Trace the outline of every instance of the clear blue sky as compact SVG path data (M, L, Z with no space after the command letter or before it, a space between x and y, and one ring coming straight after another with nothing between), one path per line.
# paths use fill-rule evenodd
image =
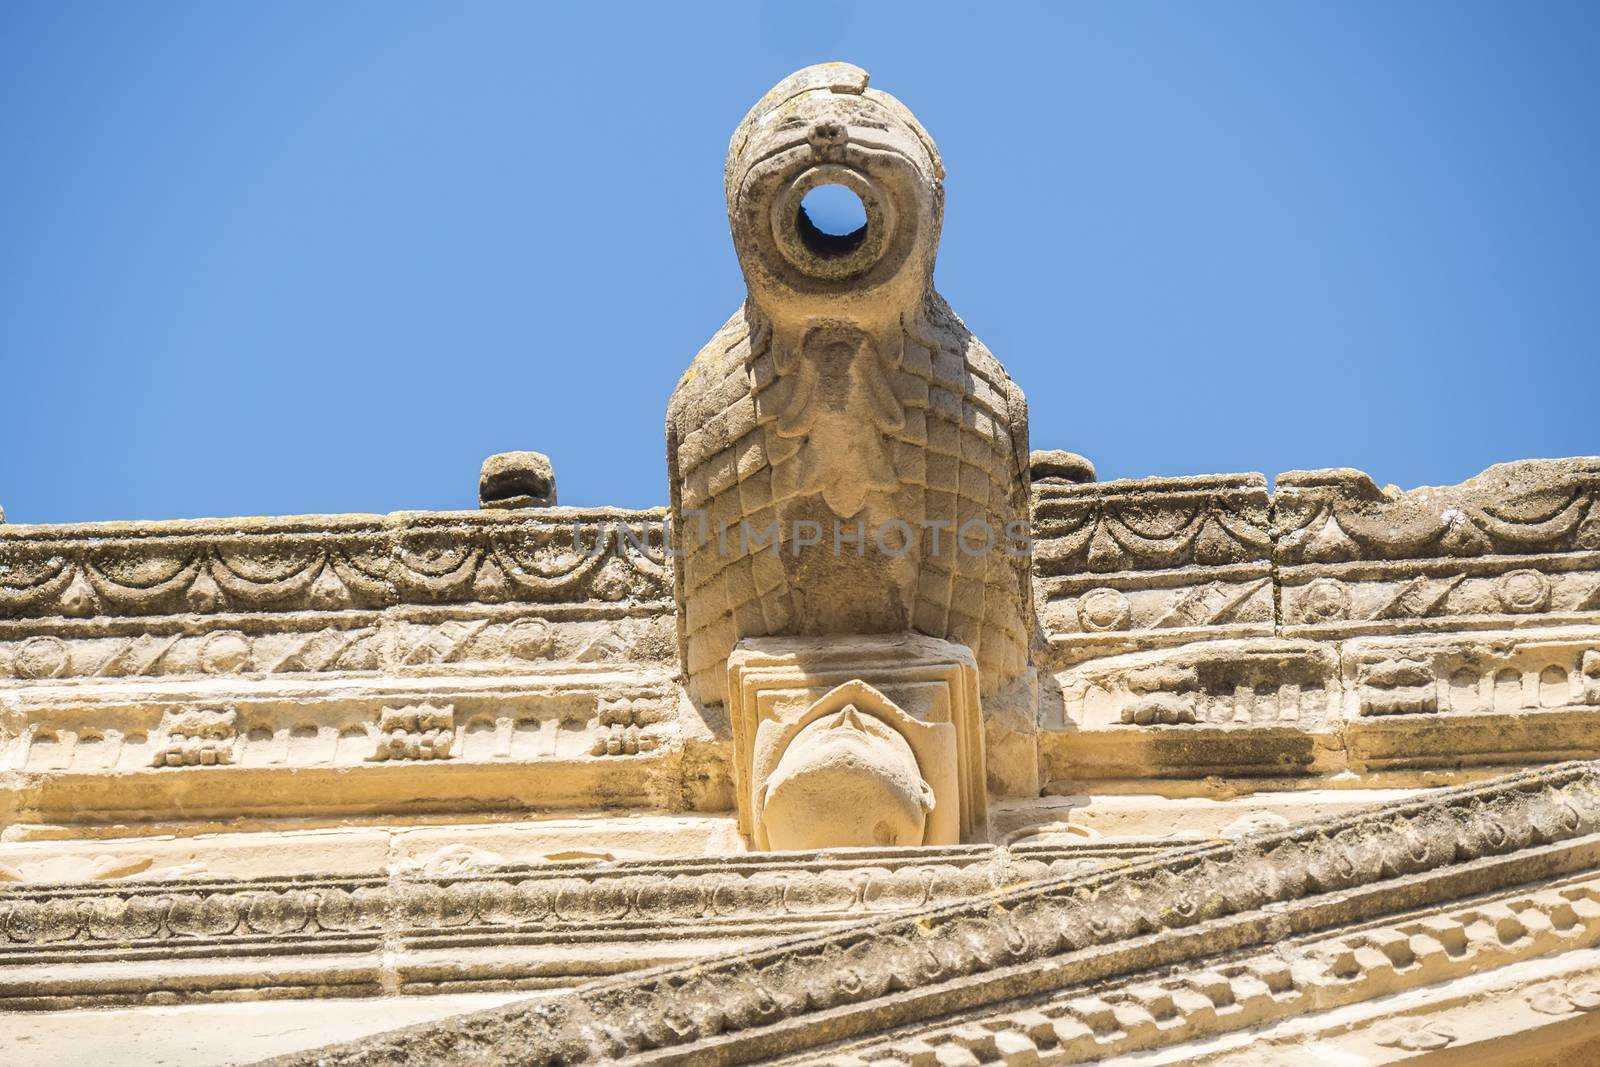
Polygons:
M0 22L0 501L12 522L475 507L477 465L489 452L536 448L553 456L562 503L644 505L666 501L662 416L678 374L742 297L722 200L721 169L729 132L750 104L787 72L825 58L856 62L915 111L939 143L950 175L938 287L1029 394L1034 445L1084 452L1106 477L1352 465L1402 486L1456 481L1509 458L1600 453L1596 392L1600 355L1600 5L1592 3L1052 4L1035 7L834 3L647 4L3 2Z

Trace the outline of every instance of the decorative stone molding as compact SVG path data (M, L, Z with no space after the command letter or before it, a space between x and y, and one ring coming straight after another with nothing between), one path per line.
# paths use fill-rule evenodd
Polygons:
M1599 705L1589 672L1600 659L1600 631L1587 629L1575 631L1515 632L1490 643L1460 635L1422 638L1352 640L1345 645L1359 685L1360 714L1389 713L1370 710L1374 706L1406 713L1438 712L1445 715L1510 714Z
M1215 568L1267 562L1272 555L1266 478L1253 473L1080 482L1050 479L1035 486L1035 534L1040 576L1071 576L1165 570L1189 567Z
M0 811L0 822L72 825L109 819L137 822L243 817L274 804L288 804L300 815L372 815L410 810L473 812L515 801L527 808L593 807L596 787L616 802L680 806L692 802L674 795L684 725L677 720L676 687L667 671L566 663L533 673L437 675L372 679L268 676L229 684L226 706L204 700L217 692L218 679L152 679L136 694L118 685L84 683L29 691L27 700L8 700L0 688L0 773ZM418 774L442 775L419 787Z
M1194 974L1134 976L1098 986L1092 995L1076 992L1056 995L1027 1009L983 1014L906 1039L885 1039L850 1045L831 1059L842 1067L878 1062L916 1063L923 1058L938 1064L1002 1060L1060 1064L1095 1062L1111 1056L1179 1047L1223 1034L1385 997L1547 955L1600 945L1600 879L1580 878L1534 892L1512 893L1412 921L1372 926L1333 937L1301 939ZM1427 1018L1400 1018L1382 1024L1372 1036L1377 1044L1413 1052L1444 1048L1457 1040L1451 1024ZM1578 985L1573 995L1544 993L1533 1007L1562 1015L1591 1000L1592 982Z
M1003 886L1071 871L1094 871L1153 851L1148 847L1086 845L1008 850L987 846L855 850L849 853L792 853L691 860L477 865L442 874L422 865L360 875L235 879L205 878L48 886L12 885L0 892L0 1010L269 996L279 982L305 995L326 991L347 995L569 985L606 972L601 957L624 970L772 937L983 896ZM265 990L236 986L222 962L248 958L270 979ZM96 969L130 954L151 961L149 974L132 983L114 967ZM362 958L358 983L339 976L353 955ZM447 958L453 963L449 985L441 989L432 976ZM79 966L79 974L59 973L66 960ZM554 952L561 945L585 947L577 954Z
M55 632L5 640L6 625L0 622L0 684L42 684L79 679L138 679L191 676L250 677L269 675L356 673L412 674L426 672L517 670L548 661L632 663L666 660L650 650L663 643L652 638L664 612L621 605L561 612L542 607L543 615L527 615L513 605L464 609L461 618L423 608L435 618L419 618L417 609L342 613L330 620L326 615L218 617L215 628L196 629L189 616L141 620L129 634L117 634L111 627L63 626ZM11 624L15 634L32 630Z
M229 764L234 762L238 738L236 722L237 714L233 708L215 709L192 708L179 711L164 711L154 739L156 750L152 763L155 767L206 766Z
M1285 782L1335 774L1500 766L1591 756L1600 751L1599 679L1600 658L1600 550L1593 545L1600 459L1581 458L1497 465L1459 486L1379 490L1360 472L1338 470L1281 474L1270 496L1260 475L1099 483L1044 479L1034 489L1036 591L1047 640L1038 741L1042 775L1054 790L1145 778L1275 778ZM1251 614L1203 616L1171 610L1253 582L1261 587L1237 603Z
M1491 626L1549 625L1593 618L1600 608L1600 510L1600 458L1531 460L1494 466L1458 486L1426 487L1406 492L1378 488L1366 474L1348 469L1280 474L1274 498L1276 557L1282 585L1282 624L1285 633L1325 636L1411 632L1437 628L1444 620L1457 629L1481 629Z
M1493 466L1461 485L1410 490L1380 489L1366 473L1346 468L1287 472L1275 478L1274 506L1280 561L1286 565L1384 560L1533 555L1600 550L1600 513L1595 510L1600 491L1600 457L1559 460L1529 460Z
M370 761L446 759L451 757L456 742L456 726L453 705L436 706L426 703L395 708L383 708L377 725L369 727L374 743L374 751L366 758Z
M1600 765L1566 765L1248 837L1238 842L1180 849L1114 873L1048 880L972 902L784 941L778 945L589 985L555 1000L475 1014L283 1060L351 1065L470 1058L486 1063L733 1062L812 1050L935 1015L966 1012L1215 954L1265 946L1302 934L1593 868L1600 854ZM1553 934L1563 906L1575 917L1578 895L1538 910Z
M663 550L662 510L542 509L537 512L503 511L133 523L98 523L69 526L9 525L0 530L0 619L126 617L253 612L338 612L396 606L483 603L573 604L665 601L671 597L671 565Z
M1036 590L1055 662L1062 666L1093 656L1190 640L1266 634L1323 638L1436 630L1443 624L1474 630L1494 626L1557 625L1600 618L1600 458L1522 461L1493 467L1459 486L1380 491L1364 473L1342 469L1279 474L1271 495L1261 474L1078 483L1057 478L1039 481L1032 492Z
M1093 660L1057 675L1066 720L1088 729L1118 724L1157 725L1181 723L1314 729L1340 717L1339 659L1331 650L1308 641L1204 641L1159 654L1138 653Z
M1050 676L1038 741L1042 772L1053 790L1081 789L1072 782L1136 781L1142 778L1272 778L1303 781L1318 776L1514 766L1586 757L1600 751L1600 718L1585 665L1600 663L1600 626L1567 627L1483 633L1352 638L1339 644L1304 640L1201 641L1169 649L1092 659Z
M1265 478L1259 473L1081 483L1048 478L1033 488L1034 569L1041 616L1048 632L1062 638L1053 654L1060 661L1196 639L1271 634L1274 620L1268 491Z

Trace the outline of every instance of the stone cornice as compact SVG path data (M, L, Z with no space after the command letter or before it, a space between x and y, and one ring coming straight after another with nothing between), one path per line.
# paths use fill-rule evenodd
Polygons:
M909 1022L1255 945L1596 866L1600 848L1600 764L1576 762L1220 844L1175 850L1111 873L1058 877L974 901L781 941L758 949L591 984L553 1001L477 1014L283 1060L334 1065L440 1062L571 1064L629 1059L660 1063L734 1063L797 1051Z
M1600 549L1600 457L1576 457L1563 460L1527 460L1493 466L1459 485L1418 488L1407 492L1379 488L1365 472L1349 469L1284 472L1276 477L1273 498L1276 553L1282 565L1362 560L1387 560L1567 552Z
M1118 978L1089 990L1072 989L1004 1009L968 1013L907 1034L881 1036L829 1050L828 1062L836 1067L856 1067L875 1062L965 1064L992 1061L1071 1064L1189 1044L1293 1019L1309 1024L1316 1014L1365 1003L1373 1014L1392 1015L1373 1004L1400 992L1416 998L1424 988L1494 971L1496 989L1506 984L1501 975L1537 959L1592 957L1600 937L1600 879L1592 875L1520 889L1382 923L1285 942L1196 969ZM1455 1043L1457 1031L1416 1014L1414 1007L1374 1029L1369 1039L1378 1046L1412 1052L1442 1048ZM1600 1004L1592 977L1587 984L1563 982L1525 992L1535 1011L1552 1016L1593 1009ZM1348 1018L1328 1019L1320 1033L1344 1032ZM1592 962L1568 964L1574 976L1594 973ZM796 1056L792 1062L815 1061L810 1052Z
M1197 640L1271 635L1336 640L1351 636L1593 623L1600 605L1600 458L1559 460L1529 460L1492 467L1460 485L1411 490L1380 489L1363 472L1341 469L1280 473L1270 494L1262 474L1244 474L1077 483L1046 477L1033 485L1034 578L1041 618L1051 639L1050 659L1066 664L1087 658Z
M216 972L218 961L255 960L272 985L297 987L308 993L334 987L337 970L360 958L367 985L343 984L342 995L432 991L431 970L449 957L452 989L563 986L601 974L772 937L984 896L1002 887L1066 872L1085 873L1140 858L1163 846L1107 844L1003 848L987 845L759 854L706 859L487 865L446 874L418 868L343 875L143 880L0 886L0 1007L12 1010L144 1002L147 996L207 1000L230 988ZM97 970L132 958L146 962L146 977L109 979ZM471 954L483 948L495 953L487 964L475 967Z
M669 600L671 588L670 561L662 554L662 510L548 508L531 511L493 511L199 520L172 522L0 526L0 618L103 618L218 613L371 610L394 606L508 602L547 604Z
M1041 577L1169 569L1189 566L1220 567L1267 562L1272 549L1267 482L1262 474L1252 473L1173 478L1133 479L1086 483L1069 483L1049 479L1035 483L1033 507L1034 534L1038 542L1036 571Z
M1333 638L1458 622L1467 627L1590 620L1600 611L1600 585L1590 577L1600 566L1600 460L1579 459L1502 464L1460 485L1399 492L1380 490L1358 470L1287 472L1271 494L1259 473L1077 484L1045 478L1033 486L1034 573L1049 630L1095 652L1117 652L1135 633L1160 642L1281 632ZM350 612L476 604L593 605L670 602L672 561L661 552L664 509L551 508L520 511L435 512L51 525L0 525L0 619L59 624L92 617L102 627L121 619L220 618L257 613Z

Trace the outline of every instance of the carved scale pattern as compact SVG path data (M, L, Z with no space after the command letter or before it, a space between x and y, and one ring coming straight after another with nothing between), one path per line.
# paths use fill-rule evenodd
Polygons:
M916 536L904 562L916 564L905 618L896 626L961 642L974 649L987 685L1007 682L1026 668L1027 560L1004 552L1007 524L1025 522L1028 511L1019 441L1026 441L1022 397L993 356L937 295L928 296L925 328L906 330L903 353L880 387L897 418L880 436L887 450L879 480L894 487L889 511L835 516L847 530L861 517L869 541L890 517L909 523ZM692 690L703 701L722 701L727 655L739 638L799 633L797 599L805 595L801 554L791 545L756 547L738 535L743 522L756 531L789 529L808 491L801 431L783 429L784 355L771 349L771 331L743 309L705 347L674 396L669 412L668 449L684 556L679 574L683 655ZM986 525L995 540L995 552L957 551L955 532L968 521ZM942 537L923 530L923 522L944 523Z

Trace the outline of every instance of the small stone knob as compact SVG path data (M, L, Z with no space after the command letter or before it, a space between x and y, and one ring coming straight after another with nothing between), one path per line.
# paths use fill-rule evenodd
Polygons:
M1096 470L1090 459L1075 453L1058 450L1037 450L1030 453L1030 473L1034 480L1054 479L1075 483L1091 483L1097 480Z
M550 460L546 455L529 450L491 455L484 462L481 469L479 491L480 507L487 509L510 509L554 506L557 500L555 478Z

